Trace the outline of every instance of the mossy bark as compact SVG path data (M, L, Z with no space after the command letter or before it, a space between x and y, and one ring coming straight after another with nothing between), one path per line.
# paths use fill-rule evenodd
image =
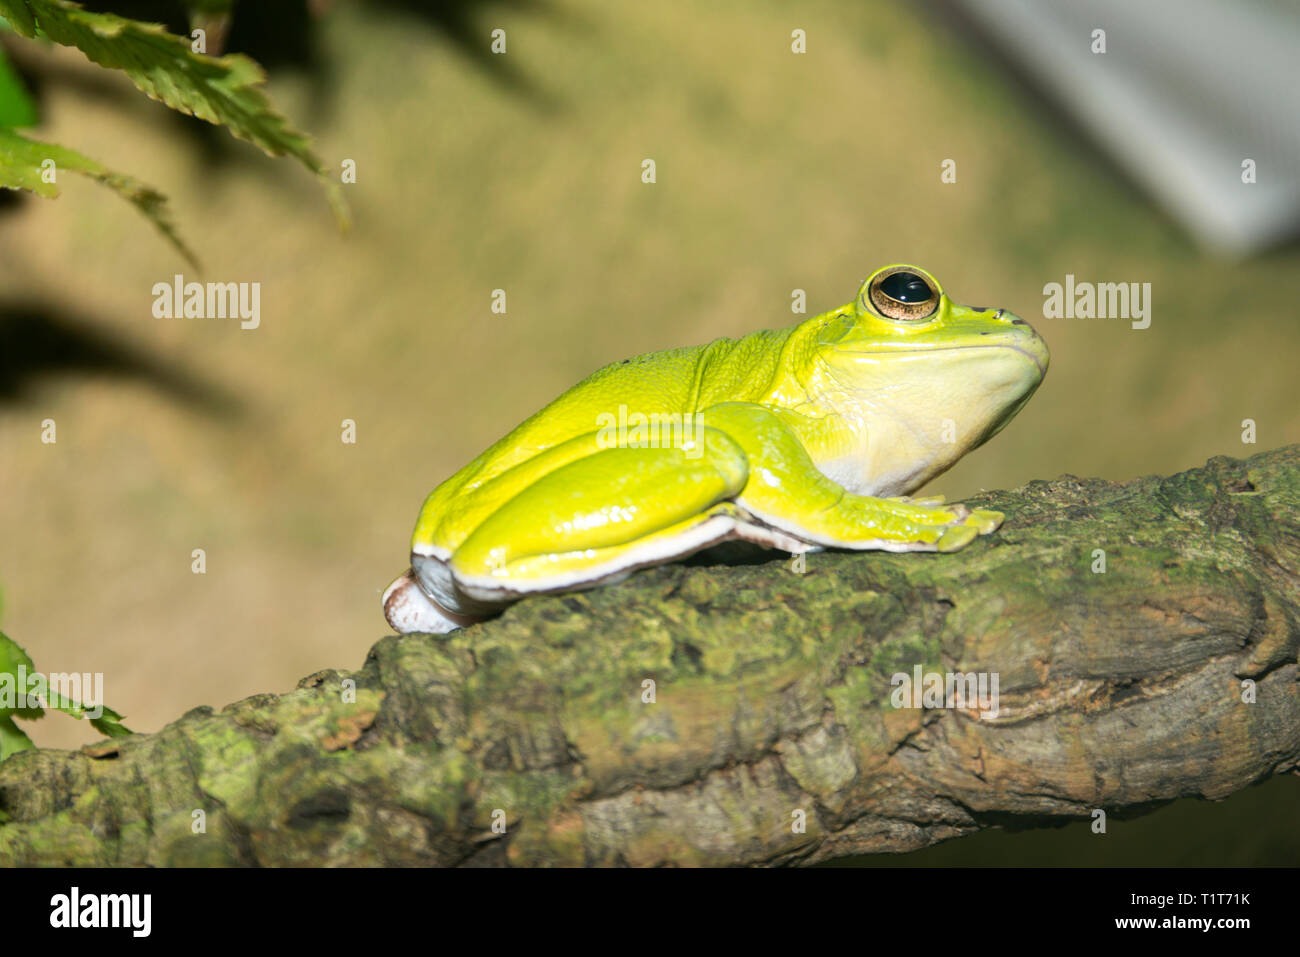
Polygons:
M199 707L164 729L71 752L28 751L0 764L0 865L419 864L607 865L808 863L850 854L910 850L997 824L1088 817L1186 796L1221 797L1300 763L1300 445L1239 461L1219 457L1189 472L1122 483L1064 478L980 496L977 504L1006 512L1004 528L953 555L814 554L800 575L788 558L741 566L677 565L650 570L617 587L520 603L496 620L445 637L386 636L356 672L323 671L287 695L259 695L216 711ZM891 677L922 671L998 675L998 716L983 719L974 708L895 708Z

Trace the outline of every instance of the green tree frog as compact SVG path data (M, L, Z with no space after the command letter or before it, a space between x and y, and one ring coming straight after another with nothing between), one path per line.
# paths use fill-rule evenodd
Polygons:
M584 589L622 580L638 569L682 558L725 541L738 539L795 553L823 549L951 552L998 528L1004 517L996 512L906 496L1000 431L1030 399L1050 361L1045 343L1024 320L1003 309L970 307L951 302L933 276L914 265L889 265L865 280L854 301L785 329L639 356L604 367L550 403L432 491L420 512L411 543L410 566L382 595L385 617L397 632L443 633L478 620L527 595Z

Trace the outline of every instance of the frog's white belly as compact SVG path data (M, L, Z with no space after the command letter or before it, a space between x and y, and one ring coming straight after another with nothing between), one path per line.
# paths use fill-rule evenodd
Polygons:
M814 463L821 473L848 491L858 495L885 498L910 494L947 469L975 443L956 422L946 419L935 422L918 419L895 407L839 396L836 410L842 421L849 423L847 441L835 453L821 457L813 455Z
M889 497L903 495L915 489L925 481L924 466L895 470L874 474L864 465L862 455L852 455L816 463L818 470L829 479L853 494L876 497Z
M875 497L890 497L909 494L947 467L957 457L953 445L930 446L923 437L905 428L876 428L869 434L864 432L856 436L849 449L837 455L814 460L817 469L829 479L854 494Z

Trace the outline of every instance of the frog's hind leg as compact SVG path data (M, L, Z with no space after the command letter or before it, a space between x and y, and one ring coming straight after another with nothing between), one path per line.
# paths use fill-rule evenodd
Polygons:
M680 559L735 537L737 509L729 503L724 503L699 516L670 526L662 531L614 548L580 550L536 556L509 563L504 568L511 578L497 581L486 576L457 575L457 584L466 594L479 599L513 600L529 594L583 590L621 582L638 570Z
M694 448L615 448L602 450L547 473L494 511L458 546L447 562L457 591L475 601L502 602L537 593L583 589L623 579L637 569L678 559L735 536L743 515L729 500L746 485L749 465L742 449L723 432L706 428Z

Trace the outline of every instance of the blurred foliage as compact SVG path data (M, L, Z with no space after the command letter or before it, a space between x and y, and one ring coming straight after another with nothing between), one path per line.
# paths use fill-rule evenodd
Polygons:
M2 47L0 47L0 127L7 128L32 126L37 120L36 106L20 77L13 67Z
M28 190L50 199L60 194L55 175L46 176L47 170L71 170L84 175L111 188L139 209L191 263L197 265L194 255L177 234L171 221L164 196L156 190L128 176L108 170L98 163L72 149L29 139L9 129L0 128L0 184L8 188Z
M124 72L142 92L175 110L227 128L234 136L250 141L272 156L292 155L320 177L342 226L348 216L337 186L325 180L326 168L311 150L308 137L293 127L260 90L266 76L258 63L243 55L210 56L195 50L196 43L168 32L162 25L129 19L112 13L90 11L68 0L0 0L0 12L10 29L28 39L41 39L78 49L95 64ZM115 189L149 217L188 260L195 258L179 239L166 214L164 195L126 176L109 172L92 160L71 150L24 139L11 132L0 140L0 187L30 190L48 198L58 195L47 161L83 172ZM0 68L0 107L9 127L34 123L37 111L15 75ZM196 1L189 6L197 17L220 20L229 14L229 4Z

